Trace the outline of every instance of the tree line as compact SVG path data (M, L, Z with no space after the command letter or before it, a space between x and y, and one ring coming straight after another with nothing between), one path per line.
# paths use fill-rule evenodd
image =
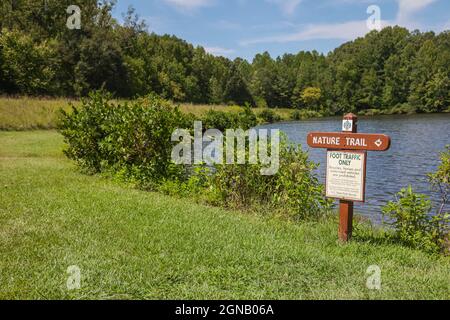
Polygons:
M196 47L174 36L150 33L145 21L141 20L132 8L123 14L123 22L119 23L111 14L116 1L106 0L4 0L0 6L0 94L15 95L58 96L83 97L93 90L104 89L119 98L130 98L155 93L172 101L213 104L248 104L261 107L277 107L307 109L329 114L348 112L375 112L394 108L403 112L438 112L447 110L450 105L450 30L439 33L412 31L397 26L370 32L364 37L345 43L326 55L313 51L287 54L274 58L268 53L257 54L251 62L240 58L232 59L210 55L201 45ZM82 28L71 30L66 25L68 16L67 9L74 2L82 9Z

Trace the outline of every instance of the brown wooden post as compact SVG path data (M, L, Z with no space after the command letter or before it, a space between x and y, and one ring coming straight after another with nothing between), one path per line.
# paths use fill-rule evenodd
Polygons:
M343 242L347 242L351 238L352 232L353 210L353 203L352 201L340 200L339 213L340 214L339 221L339 225L338 234L339 240Z
M349 241L352 235L353 210L353 201L340 200L339 213L339 220L338 237L340 241L345 242ZM357 117L354 113L350 113L343 116L343 132L348 132L357 133ZM346 119L347 120L351 121L346 123Z

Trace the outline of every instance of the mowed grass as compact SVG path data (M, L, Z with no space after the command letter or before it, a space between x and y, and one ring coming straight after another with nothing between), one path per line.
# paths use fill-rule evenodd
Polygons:
M61 108L67 111L71 109L69 104L73 104L76 106L80 105L80 101L76 100L62 99L29 98L29 97L16 98L0 97L0 130L25 130L48 129L55 129L57 126L59 111ZM243 109L238 106L214 105L180 104L180 107L183 112L190 113L200 116L204 114L209 110L215 110L229 112L238 112ZM293 109L272 109L284 120L290 120L293 112ZM253 108L254 111L257 115L264 109L260 108ZM125 102L123 99L119 102Z
M450 258L436 257L361 234L356 230L356 239L346 246L336 242L336 222L332 220L318 223L292 223L275 219L268 219L196 204L187 199L177 199L158 194L125 188L101 177L82 175L62 154L62 137L54 131L35 131L31 132L0 132L0 299L396 299L450 299ZM381 268L382 290L370 290L366 287L367 269L370 265L377 265ZM81 271L81 289L67 290L68 266L77 265Z

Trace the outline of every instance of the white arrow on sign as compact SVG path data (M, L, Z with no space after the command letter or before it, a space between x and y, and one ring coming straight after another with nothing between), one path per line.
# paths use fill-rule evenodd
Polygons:
M377 147L380 147L381 146L383 142L382 143L381 139L379 139L374 142Z

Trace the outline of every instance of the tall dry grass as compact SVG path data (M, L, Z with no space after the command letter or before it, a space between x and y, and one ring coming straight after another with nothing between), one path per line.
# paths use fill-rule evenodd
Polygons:
M71 102L76 105L80 102L76 101L71 101L67 99L46 99L32 98L26 97L18 98L0 97L0 130L21 130L44 129L52 129L56 127L59 109L63 108L63 109L68 110Z
M57 128L58 115L61 108L65 110L70 110L70 103L76 106L80 104L78 100L63 98L45 98L23 97L16 98L8 97L0 97L0 130L18 130L51 129ZM179 105L182 111L188 113L192 113L198 117L210 110L215 110L227 112L239 112L242 107L236 106L196 104L183 103ZM280 116L282 120L287 120L291 119L293 109L272 109ZM257 115L264 109L255 107L254 111ZM120 102L125 102L125 100L120 100Z

